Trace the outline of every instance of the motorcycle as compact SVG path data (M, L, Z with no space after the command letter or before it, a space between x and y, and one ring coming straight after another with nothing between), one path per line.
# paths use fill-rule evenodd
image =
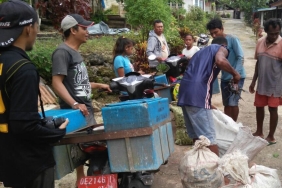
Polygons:
M172 83L176 82L178 77L184 73L189 63L189 59L187 57L179 55L170 55L165 61L166 64L170 67L168 71L165 73L169 80L171 84Z
M119 91L127 92L127 95L119 96L121 101L156 97L154 93L154 86L166 86L166 84L156 83L154 79L151 75L141 75L135 72L132 72L125 75L125 77L116 78L109 84L112 91L121 92ZM82 144L81 149L85 152L89 154L89 161L87 173L88 176L110 174L111 172L108 160L108 155L106 142L100 141L88 143L86 144ZM144 172L136 172L132 173L130 172L118 173L117 182L119 188L150 188L153 182L153 172L142 171Z
M158 72L161 72L165 74L168 79L170 83L175 83L173 82L177 81L177 77L178 77L184 73L189 63L189 59L183 55L178 55L172 54L166 59L165 59L163 63L158 64L158 65L156 68ZM153 60L157 57L154 55L152 55L148 57L149 60Z
M201 33L200 35L199 33L199 38L197 42L197 45L201 50L202 48L207 46L209 41L209 36L206 34Z

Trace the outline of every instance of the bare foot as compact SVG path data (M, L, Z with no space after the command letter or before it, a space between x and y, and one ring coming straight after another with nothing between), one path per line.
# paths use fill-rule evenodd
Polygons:
M274 137L269 137L269 136L265 138L265 140L271 143L275 143L276 141Z
M253 132L253 136L258 136L264 139L264 135L260 133L255 132L254 134Z

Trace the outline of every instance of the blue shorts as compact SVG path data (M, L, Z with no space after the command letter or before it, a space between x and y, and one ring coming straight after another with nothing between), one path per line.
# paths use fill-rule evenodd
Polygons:
M241 95L241 91L240 90L240 95L231 95L231 94L228 88L229 81L225 81L221 80L221 87L222 97L223 105L226 106L238 106L239 100ZM243 78L239 80L238 86L239 88L243 88L244 82L245 79Z
M206 137L210 140L211 144L212 145L216 144L216 136L215 132L213 119L212 115L212 111L209 109L202 108L190 106L182 106L182 109L186 127L189 137L193 139L199 138L202 135Z

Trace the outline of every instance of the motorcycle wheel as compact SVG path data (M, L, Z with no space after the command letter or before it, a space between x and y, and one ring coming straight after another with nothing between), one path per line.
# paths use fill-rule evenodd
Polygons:
M130 183L128 188L151 188L151 186L149 185L144 185L141 181L137 179L133 179Z

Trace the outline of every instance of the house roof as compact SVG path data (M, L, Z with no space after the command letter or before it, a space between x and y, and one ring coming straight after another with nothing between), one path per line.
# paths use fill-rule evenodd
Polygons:
M280 6L282 5L282 0L279 0L275 2L270 4L271 7Z
M42 83L40 83L39 86L40 91L41 95L41 97L43 104L45 110L56 108L57 108L58 104L56 95L54 93L49 86L46 85ZM38 99L38 108L40 112L41 110L39 97Z

